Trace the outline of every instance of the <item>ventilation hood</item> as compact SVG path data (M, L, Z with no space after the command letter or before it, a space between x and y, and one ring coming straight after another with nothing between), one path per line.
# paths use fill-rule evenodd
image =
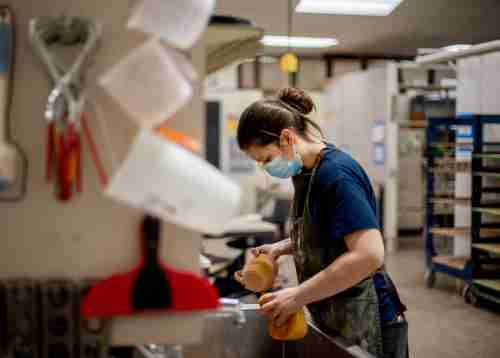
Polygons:
M245 19L228 16L215 15L211 17L209 25L205 35L205 40L207 55L207 74L212 73L232 63L249 58L255 57L262 47L260 41L264 34L264 29L255 26L251 21Z

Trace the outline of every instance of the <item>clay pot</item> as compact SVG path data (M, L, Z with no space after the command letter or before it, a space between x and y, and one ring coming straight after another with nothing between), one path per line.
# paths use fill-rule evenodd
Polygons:
M241 276L242 276L242 281L246 289L256 292L263 292L273 287L274 280L277 273L277 266L266 254L260 254L260 255L251 259L243 268Z
M308 327L303 309L290 317L285 324L279 327L275 326L272 321L269 322L268 327L268 332L271 337L276 340L286 341L289 340L299 340L305 337L308 331Z

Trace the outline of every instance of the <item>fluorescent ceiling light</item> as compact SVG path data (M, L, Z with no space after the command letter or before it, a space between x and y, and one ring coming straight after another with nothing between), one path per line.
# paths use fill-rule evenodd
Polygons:
M276 57L268 56L261 56L259 59L260 63L269 64L278 63L278 59Z
M428 55L436 53L440 51L440 49L436 48L418 48L417 51L417 55Z
M390 14L403 0L301 0L296 8L296 12L301 13L329 14L342 15L354 15L377 16L385 16Z
M468 49L473 45L465 44L454 44L456 45L452 45L444 47L443 46L443 50L448 51L455 52L464 50Z
M333 38L326 38L304 37L296 37L265 35L261 41L265 46L282 47L305 48L325 48L337 45L338 41Z

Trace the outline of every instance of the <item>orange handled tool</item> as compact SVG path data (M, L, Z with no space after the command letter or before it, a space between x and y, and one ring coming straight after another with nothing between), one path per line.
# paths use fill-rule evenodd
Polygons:
M53 121L50 121L47 126L46 149L46 178L47 182L50 182L52 178L54 164L56 153L55 154L56 147L55 143L56 139L56 129L55 125Z
M80 119L80 123L84 134L89 145L93 161L99 176L101 183L103 187L107 185L108 181L107 175L97 150L97 147L92 137L92 135L84 114L83 113Z

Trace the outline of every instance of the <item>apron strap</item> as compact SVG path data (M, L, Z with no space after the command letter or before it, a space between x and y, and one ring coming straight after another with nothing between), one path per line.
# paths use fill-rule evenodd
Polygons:
M380 271L382 272L385 279L386 280L387 288L396 305L396 313L399 315L403 314L407 309L407 308L402 302L400 298L395 285L391 278L385 271Z

